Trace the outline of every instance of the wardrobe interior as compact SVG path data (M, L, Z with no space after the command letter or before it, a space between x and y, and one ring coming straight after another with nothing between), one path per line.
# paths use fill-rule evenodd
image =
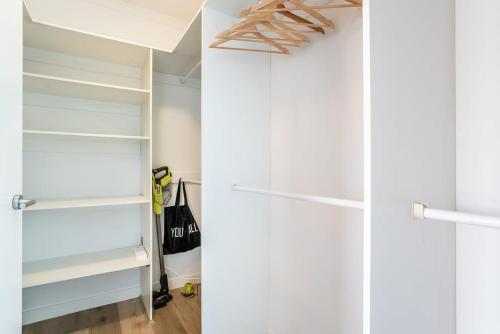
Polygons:
M255 0L208 0L191 19L161 21L160 9L134 16L129 25L89 24L89 17L74 15L63 19L73 30L45 24L58 17L40 0L24 0L31 12L24 15L24 102L23 195L38 202L25 210L23 226L23 323L28 323L141 296L148 316L154 319L150 293L158 287L158 262L151 202L151 168L167 165L174 173L173 195L179 178L196 182L187 182L188 201L202 233L201 249L164 257L171 289L188 282L203 283L202 324L203 333L281 334L324 333L347 334L488 334L498 332L498 283L496 230L413 219L410 208L414 202L427 203L431 208L498 214L496 189L499 160L494 153L498 137L498 72L497 3L489 0L480 5L464 0L426 2L405 0L305 1L309 4L340 5L320 12L335 25L323 35L310 31L310 41L298 47L287 45L290 54L276 54L268 44L248 46L256 37L229 41L227 50L213 47L227 29L241 21L240 10L257 4ZM137 0L119 0L132 6L119 11L98 11L96 21L132 13ZM80 0L82 13L99 2ZM170 25L167 33L148 36L143 30L163 31ZM52 5L69 4L61 0L50 0ZM258 53L233 49L258 48ZM32 23L33 14L46 18ZM137 41L146 36L148 48ZM103 38L100 30L116 38Z

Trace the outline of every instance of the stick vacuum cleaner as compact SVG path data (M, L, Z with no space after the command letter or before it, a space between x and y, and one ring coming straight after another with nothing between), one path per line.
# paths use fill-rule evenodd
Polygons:
M169 292L168 281L167 275L165 269L162 238L161 227L161 215L164 203L168 202L169 198L167 197L164 201L164 191L168 190L168 186L172 180L172 174L167 166L152 170L153 203L153 209L155 216L157 241L160 270L160 291L153 291L153 307L157 309L165 306L172 298Z

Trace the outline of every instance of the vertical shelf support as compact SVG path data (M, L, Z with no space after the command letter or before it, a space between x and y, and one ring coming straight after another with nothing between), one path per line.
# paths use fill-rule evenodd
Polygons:
M152 238L152 215L151 192L152 148L152 140L141 143L141 172L142 194L150 200L147 204L142 205L141 212L141 239L144 247L150 258L151 265L146 267L141 267L141 295L149 320L153 319L152 299L153 279L153 269L154 262ZM153 51L150 49L142 71L143 82L142 83L143 88L149 90L149 96L143 104L141 109L142 135L152 138L152 91Z

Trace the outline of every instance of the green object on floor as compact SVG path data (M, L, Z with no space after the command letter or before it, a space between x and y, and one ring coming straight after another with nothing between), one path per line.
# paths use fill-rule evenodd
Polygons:
M186 283L183 288L183 290L182 295L186 297L193 297L197 295L198 293L198 284L188 283Z

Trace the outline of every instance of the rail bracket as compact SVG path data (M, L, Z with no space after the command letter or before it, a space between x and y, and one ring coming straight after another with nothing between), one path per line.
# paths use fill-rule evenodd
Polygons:
M415 219L425 219L424 212L424 211L428 206L427 204L418 202L416 202L412 204L412 217Z

